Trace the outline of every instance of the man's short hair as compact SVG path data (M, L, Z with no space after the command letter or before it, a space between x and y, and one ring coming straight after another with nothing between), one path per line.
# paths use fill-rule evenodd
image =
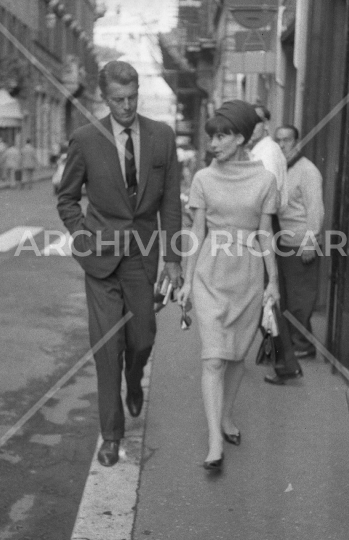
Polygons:
M270 112L265 106L261 104L255 103L253 105L258 115L257 109L259 109L261 110L263 114L263 119L262 117L261 121L269 121L271 117L271 113Z
M99 75L99 86L102 93L104 96L107 92L107 87L110 82L116 82L123 85L127 85L133 82L138 86L139 82L138 73L129 63L121 61L110 61L100 70Z
M279 126L276 130L276 132L280 129L287 129L292 131L293 132L293 136L296 141L299 139L299 131L294 125L288 124L287 124Z

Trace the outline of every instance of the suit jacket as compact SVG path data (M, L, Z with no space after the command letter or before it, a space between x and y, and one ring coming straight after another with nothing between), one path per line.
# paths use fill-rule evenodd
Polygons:
M77 129L71 137L66 164L58 194L58 211L66 227L73 236L77 233L73 245L82 255L72 253L85 271L94 277L105 278L113 272L124 255L125 247L124 231L137 231L140 240L149 253L142 256L143 264L149 279L152 283L156 281L159 253L159 242L157 213L160 213L161 229L167 234L164 243L164 261L180 262L180 243L171 242L173 235L181 230L181 212L179 179L175 141L172 129L164 123L153 121L138 114L140 129L140 166L136 210L132 210L122 174L118 153L114 144L92 123ZM80 204L82 185L85 184L88 201L86 215L83 214ZM113 137L110 115L100 121ZM102 244L99 239L110 244Z

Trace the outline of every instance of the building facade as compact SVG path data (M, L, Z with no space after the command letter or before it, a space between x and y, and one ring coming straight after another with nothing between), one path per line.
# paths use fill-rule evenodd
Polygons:
M93 41L93 25L99 14L94 0L13 0L0 0L0 66L0 85L17 103L22 115L21 122L5 120L0 117L0 136L9 143L14 141L20 146L30 137L37 150L39 162L43 165L48 165L52 155L57 153L61 144L67 140L73 129L86 122L85 118L47 77L39 68L43 66L60 83L89 111L93 112L97 80L98 66L94 52ZM24 55L16 46L17 40L28 53Z
M159 42L163 59L163 68L162 75L172 89L177 99L177 109L175 130L176 132L178 145L187 149L196 149L198 166L203 166L205 162L205 155L207 144L204 132L204 126L207 116L209 98L212 92L213 72L213 60L212 53L214 46L212 39L212 30L210 13L211 5L210 0L178 0L178 25L169 33L159 35Z
M139 113L152 119L165 122L173 128L175 115L175 96L169 87L161 76L161 56L156 36L161 21L149 21L140 14L135 13L118 3L117 11L113 9L108 10L103 17L99 19L94 28L94 40L96 45L107 52L107 56L101 53L100 60L101 65L111 60L119 60L128 62L137 70L139 77L139 88L138 109ZM101 99L97 117L101 117L108 113L108 107Z
M324 237L319 278L318 303L326 312L327 328L326 345L330 351L349 370L349 350L345 330L349 322L349 267L347 263L349 227L349 134L348 108L349 76L349 3L345 0L281 0L279 8L280 29L277 42L280 83L278 105L283 123L295 124L300 131L304 153L322 172L325 209ZM343 242L343 249L331 248L331 244L339 244Z
M327 325L327 345L333 355L349 370L349 348L346 332L349 322L349 266L347 262L349 227L349 134L348 96L349 88L349 6L345 0L322 0L321 6L312 0L309 3L309 32L307 46L307 64L304 94L303 131L305 135L316 129L316 133L309 141L305 148L307 155L315 162L322 172L325 184L325 231L338 231L340 236L331 234L333 243L339 243L342 237L344 242L342 253L335 249L329 250L323 261L325 279L328 285L326 291ZM326 245L329 249L329 238Z

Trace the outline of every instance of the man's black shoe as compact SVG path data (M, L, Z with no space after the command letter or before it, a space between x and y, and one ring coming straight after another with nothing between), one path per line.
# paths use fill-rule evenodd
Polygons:
M127 396L126 399L126 403L130 413L132 417L138 417L140 414L142 409L143 403L143 391L141 387L137 392L132 391L128 390Z
M267 375L264 377L264 381L270 384L279 385L284 385L286 380L294 379L298 378L303 377L303 372L301 368L291 372L281 371L283 370L278 370L276 375L272 376L273 375Z
M298 369L294 371L276 370L277 376L284 380L290 379L294 379L298 378L303 377L303 372L301 368Z
M98 453L98 460L101 465L108 467L110 467L117 463L119 456L119 447L120 441L113 441L105 440L102 444L100 449Z

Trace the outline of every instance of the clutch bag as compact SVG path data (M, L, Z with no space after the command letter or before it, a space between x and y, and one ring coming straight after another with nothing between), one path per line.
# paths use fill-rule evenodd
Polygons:
M262 314L261 329L263 336L261 344L256 357L256 365L270 365L281 368L284 364L282 342L279 333L279 329L277 320L277 307L272 302L270 298L264 307Z

